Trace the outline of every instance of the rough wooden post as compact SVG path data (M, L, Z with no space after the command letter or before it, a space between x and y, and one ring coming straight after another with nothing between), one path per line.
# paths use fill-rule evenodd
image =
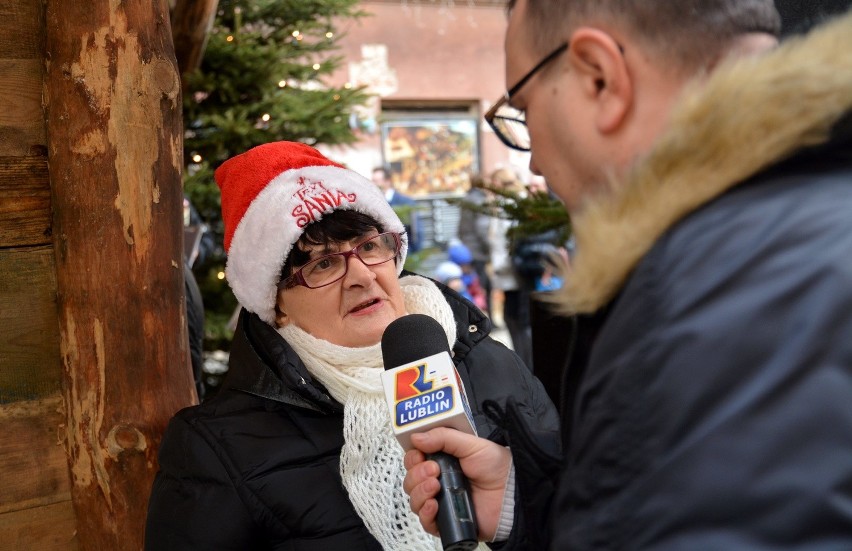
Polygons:
M92 550L141 549L149 490L157 467L156 454L163 427L176 410L195 401L194 384L189 370L182 269L182 135L180 86L168 16L167 0L92 0L47 0L46 31L47 68L45 90L53 220L66 426L66 446L80 547Z
M180 72L183 75L197 69L201 64L209 33L214 23L218 0L176 0L172 13L172 30L177 60Z

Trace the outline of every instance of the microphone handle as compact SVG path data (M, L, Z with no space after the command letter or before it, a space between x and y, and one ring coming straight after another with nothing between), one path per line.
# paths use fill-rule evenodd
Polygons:
M457 458L443 452L427 455L428 459L435 461L439 464L441 472L439 479L442 487L436 498L439 506L437 517L437 522L442 544L444 551L467 551L475 549L478 545L478 530L473 503L470 497L469 484L461 468Z

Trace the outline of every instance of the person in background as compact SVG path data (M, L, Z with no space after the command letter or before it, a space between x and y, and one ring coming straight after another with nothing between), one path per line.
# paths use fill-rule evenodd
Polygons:
M473 264L473 256L467 247L459 241L455 241L450 244L448 248L448 259L459 266L462 272L461 278L468 292L472 298L472 302L484 312L487 306L487 301L485 292L480 283L478 274Z
M461 267L453 261L448 260L441 263L435 268L434 279L445 285L458 293L467 300L473 302L473 298L463 280L463 272Z
M550 453L536 443L534 431L514 422L511 407L502 416L510 434L509 449L449 429L436 429L411 437L417 449L406 454L406 492L424 527L435 532L436 465L423 456L442 449L457 456L472 488L482 537L500 540L499 549L765 550L787 548L801 550L852 549L852 215L852 12L778 44L780 20L772 0L575 0L569 1L513 0L505 39L507 92L485 117L506 145L531 152L530 170L542 174L569 211L576 240L570 275L551 296L563 314L576 314L562 400L563 453Z
M562 284L562 277L556 273L556 267L554 263L554 254L566 258L567 252L562 243L558 243L559 233L554 230L517 238L512 246L512 262L521 288L529 301L533 298L532 293L553 291L559 289Z
M557 228L547 231L516 237L512 243L512 260L515 272L523 290L530 295L527 300L536 300L535 292L547 292L559 289L562 284L562 277L556 273L555 259L559 258L567 261L568 257L567 242L566 244ZM536 194L551 195L544 178L539 175L533 174L526 186L527 193L531 196Z
M493 319L492 304L492 287L489 272L490 253L491 249L489 232L490 224L490 216L472 209L463 207L460 211L460 217L457 232L457 239L467 247L471 255L471 264L477 275L484 294L486 302L484 310L489 317ZM487 202L488 194L484 188L485 184L484 179L478 175L472 175L470 179L470 187L464 198L464 202L476 207L481 207Z
M204 364L204 307L202 295L196 279L189 265L185 262L183 266L185 289L185 294L189 348L189 360L197 395L199 402L205 398L206 391L203 368Z
M146 520L145 549L156 551L203 549L327 551L435 550L435 542L409 510L402 488L404 452L394 436L380 376L384 370L380 338L391 321L411 313L430 315L442 325L460 378L468 392L473 419L479 434L505 446L504 431L485 414L485 401L505 406L510 399L518 404L529 423L558 441L558 414L539 381L530 375L514 352L490 338L491 321L456 292L429 279L403 271L408 241L400 219L371 181L327 159L311 147L300 143L276 142L254 148L225 162L214 172L221 194L227 256L226 277L242 308L231 349L228 374L217 395L175 414L163 437Z
M415 205L416 201L410 197L398 191L394 186L389 172L387 168L380 166L374 168L371 174L371 178L374 184L376 184L383 193L388 203L392 206Z
M192 268L203 263L215 247L213 236L188 197L184 196L183 204L184 234L184 276L190 359L190 363L199 402L205 398L206 390L204 379L204 309L203 298Z
M530 295L519 278L513 260L513 250L507 233L516 222L510 219L495 216L490 218L489 236L490 246L490 263L492 275L491 283L494 291L502 297L502 317L511 338L513 350L523 359L528 368L532 370L532 342L529 305ZM515 173L508 168L499 168L490 175L490 186L495 189L517 194L524 192L524 187Z
M186 259L192 268L202 265L208 259L215 249L215 240L212 232L188 197L184 194L183 207L183 211L185 234L185 253Z
M394 185L389 170L382 166L373 168L371 175L372 182L377 185L384 195L387 201L392 207L401 208L408 211L406 214L410 221L406 226L406 231L410 238L410 248L411 252L419 251L421 247L419 232L418 213L416 207L417 201L410 197L398 191Z

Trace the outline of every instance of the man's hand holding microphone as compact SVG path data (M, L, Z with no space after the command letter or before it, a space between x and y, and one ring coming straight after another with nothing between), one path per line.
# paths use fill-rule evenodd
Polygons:
M441 427L422 433L411 434L411 442L415 448L406 453L404 461L407 472L404 482L404 490L409 496L412 511L417 514L424 529L435 536L439 534L437 522L438 504L436 498L441 488L439 480L440 470L437 463L428 460L425 455L441 451L458 458L462 469L469 482L481 540L491 540L496 532L511 462L511 455L508 449L489 440L455 430Z
M463 386L451 358L446 333L437 321L425 315L411 314L393 321L384 332L381 343L385 370L382 379L396 437L406 452L404 490L409 494L412 511L418 515L426 532L440 536L445 551L464 551L476 548L480 539L491 540L496 532L511 463L509 450L488 440L477 437L472 417Z

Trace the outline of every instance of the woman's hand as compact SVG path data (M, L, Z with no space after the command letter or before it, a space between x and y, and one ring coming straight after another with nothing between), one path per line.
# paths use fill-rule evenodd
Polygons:
M441 488L438 479L440 472L437 462L426 460L426 454L443 451L458 458L462 469L468 479L479 530L480 540L491 540L497 529L507 480L511 464L511 454L508 449L488 440L447 428L437 428L423 433L413 434L411 440L415 448L406 453L404 462L407 472L404 482L404 491L409 495L411 510L417 514L424 529L431 534L439 536L436 520L438 504L435 498Z

